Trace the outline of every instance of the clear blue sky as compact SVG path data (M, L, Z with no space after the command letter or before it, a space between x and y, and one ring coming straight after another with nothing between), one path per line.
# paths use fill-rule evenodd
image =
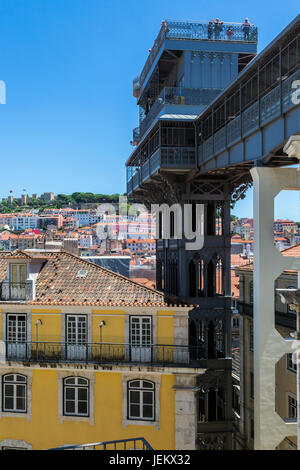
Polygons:
M132 93L132 79L139 74L159 29L162 20L168 18L203 20L219 17L225 21L242 22L246 16L260 28L259 51L265 46L299 13L299 0L265 2L256 0L249 3L238 1L168 0L0 0L0 17L1 58L0 79L7 83L7 105L0 105L1 134L0 143L1 167L1 180L0 197L6 197L11 189L17 197L26 188L29 194L47 191L70 193L77 191L89 191L99 193L125 192L125 162L131 150L130 143L133 128L138 124L138 111ZM298 218L299 209L292 203L291 214L286 214L289 199L284 199L277 216ZM238 215L251 216L251 196L239 204L234 212Z

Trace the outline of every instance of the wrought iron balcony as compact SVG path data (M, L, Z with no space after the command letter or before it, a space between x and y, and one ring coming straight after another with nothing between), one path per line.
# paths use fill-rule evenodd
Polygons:
M163 22L159 33L150 52L139 78L134 79L134 93L137 93L136 83L139 87L138 90L139 92L147 76L162 45L166 39L193 40L224 41L235 41L251 43L257 43L258 37L258 32L257 27L252 25L246 26L242 24L230 23L222 23L217 25L207 22L181 21L167 20Z
M206 106L210 104L218 95L222 91L219 89L199 89L176 87L165 87L161 92L144 119L140 123L140 127L133 130L133 141L138 142L148 129L155 118L163 107L169 105L183 105Z
M130 194L154 174L161 168L166 169L175 169L188 170L194 168L196 164L196 153L194 147L159 147L150 157L150 158L139 167L127 167L128 172L127 175L127 193Z
M33 280L28 280L23 283L14 282L3 280L1 286L1 300L8 301L24 301L33 299Z
M127 344L99 343L70 344L62 342L27 342L21 343L5 342L5 352L2 347L2 360L21 362L56 363L84 363L107 364L146 364L154 366L170 366L197 367L198 362L205 360L207 355L205 347L201 345L197 346L179 345L147 345L143 346Z

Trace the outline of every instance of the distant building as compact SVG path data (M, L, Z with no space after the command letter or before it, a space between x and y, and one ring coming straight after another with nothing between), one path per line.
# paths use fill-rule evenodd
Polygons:
M130 250L130 252L143 253L153 251L155 251L156 247L156 240L154 239L145 239L141 240L133 239L126 239L123 244L124 248Z
M61 214L60 214L56 216L40 216L39 220L40 228L46 230L49 228L54 228L58 229L62 228L63 222L63 218Z
M42 199L47 202L53 201L55 198L55 196L53 192L46 192L41 195L41 199Z
M21 199L21 203L22 205L26 205L28 201L28 195L26 194L22 194Z
M63 246L64 250L69 252L70 253L77 255L79 254L78 241L78 239L76 238L64 238L63 242Z

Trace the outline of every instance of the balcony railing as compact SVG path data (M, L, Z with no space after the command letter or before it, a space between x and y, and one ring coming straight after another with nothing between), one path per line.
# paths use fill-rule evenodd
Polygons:
M5 280L6 281L2 281L1 288L1 300L10 301L24 301L33 299L33 280L28 280L22 283L20 282L13 282Z
M168 169L175 169L188 170L194 168L196 165L196 153L194 147L159 147L141 167L128 167L128 169L132 168L132 172L128 170L127 176L127 189L128 195L136 189L151 176L161 168Z
M48 449L46 450L102 450L115 451L138 450L154 450L145 438L133 438L131 439L127 439L111 441L92 443L77 445L66 446Z
M217 25L206 22L178 21L166 20L163 24L150 52L139 78L134 78L134 92L137 96L146 78L165 39L194 40L234 41L253 43L257 43L258 37L258 31L256 26L244 26L243 24L225 23Z
M144 364L162 366L183 366L190 367L197 366L198 361L205 360L207 355L206 351L204 346L172 345L153 345L139 346L127 344L99 343L70 344L62 342L29 342L19 343L5 342L5 352L2 347L2 360L21 362L55 363L66 362L106 364L118 364L122 363L131 364Z
M210 104L218 95L222 91L219 89L199 89L176 87L165 87L161 92L146 116L140 123L139 128L134 129L134 135L139 137L133 141L138 141L145 133L164 105L183 105L206 106Z

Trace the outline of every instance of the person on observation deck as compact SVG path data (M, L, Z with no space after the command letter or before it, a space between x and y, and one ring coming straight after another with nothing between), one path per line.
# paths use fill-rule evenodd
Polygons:
M228 40L229 39L231 39L233 37L234 33L233 29L229 26L226 32Z
M214 25L215 35L215 39L219 39L220 37L220 33L222 32L223 26L223 22L221 22L219 18L217 18Z
M213 35L214 26L213 26L215 21L214 20L213 18L209 23L208 26L208 39L211 39Z
M244 36L244 40L249 40L250 31L250 27L251 25L248 18L245 18L245 20L243 24L242 24Z

